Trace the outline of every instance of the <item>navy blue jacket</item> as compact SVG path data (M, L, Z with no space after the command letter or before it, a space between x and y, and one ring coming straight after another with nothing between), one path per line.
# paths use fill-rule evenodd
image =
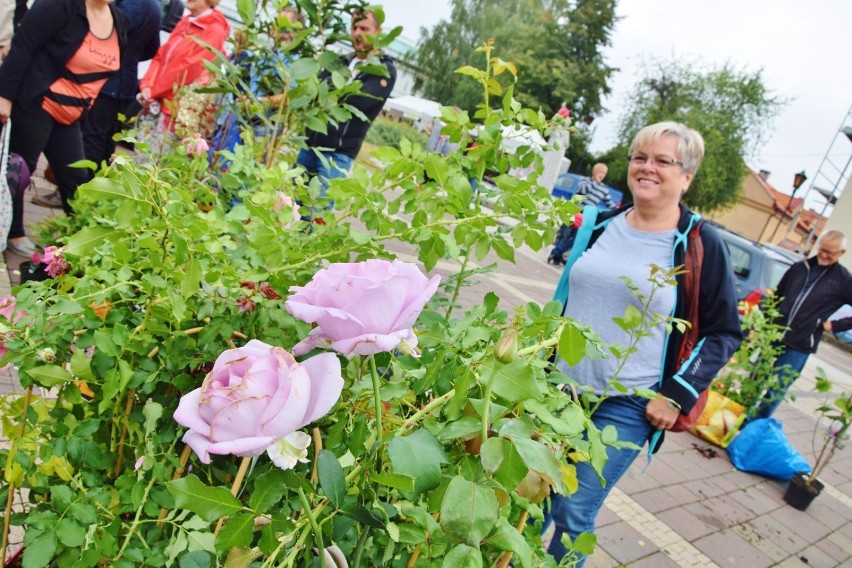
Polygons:
M700 285L698 339L696 346L682 367L678 368L677 357L683 335L674 328L668 335L659 386L659 393L677 402L686 416L693 407L700 393L707 388L742 342L742 335L738 314L733 272L726 245L710 223L702 223L700 230L704 253ZM632 206L624 206L617 209L601 212L595 207L586 207L583 212L584 218L554 297L565 306L569 292L569 274L576 260L589 248L593 246L612 218L626 211ZM700 217L682 205L672 253L672 266L676 267L684 264L688 233ZM684 295L683 274L677 277L678 284L673 317L686 320L688 304Z
M811 353L815 353L823 333L823 322L833 313L845 304L852 304L852 276L845 267L836 263L826 268L808 291L804 289L809 273L818 262L815 256L792 265L783 276L776 289L776 294L783 298L778 307L784 318L781 323L789 327L782 340L783 344L796 350ZM832 330L838 332L852 329L852 317L832 322Z
M151 59L156 53L160 45L160 33L161 17L160 6L156 0L117 0L114 4L117 10L124 15L127 23L126 33L127 37L126 49L122 51L121 67L118 73L111 78L102 88L101 94L120 100L133 100L138 92L138 62Z

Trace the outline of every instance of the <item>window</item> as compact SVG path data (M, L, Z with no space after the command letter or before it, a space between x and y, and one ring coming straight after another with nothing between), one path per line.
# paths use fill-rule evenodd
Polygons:
M750 272L751 260L751 253L747 250L729 242L727 242L730 254L730 257L734 273L741 278L747 278Z

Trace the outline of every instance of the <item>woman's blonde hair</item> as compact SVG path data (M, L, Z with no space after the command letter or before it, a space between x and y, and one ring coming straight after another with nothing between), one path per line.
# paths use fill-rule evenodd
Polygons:
M672 121L665 121L646 126L637 133L632 142L629 151L629 156L634 153L635 149L666 136L674 136L678 139L677 146L678 156L675 157L683 163L683 168L687 173L695 174L704 158L704 140L700 133L680 123Z

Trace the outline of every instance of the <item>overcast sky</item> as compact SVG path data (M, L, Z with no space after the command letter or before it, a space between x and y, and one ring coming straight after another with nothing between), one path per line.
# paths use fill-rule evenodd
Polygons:
M770 183L780 190L790 193L794 173L804 169L810 178L797 195L803 195L813 182L822 187L829 185L829 179L814 180L822 161L852 105L852 0L724 0L689 2L670 0L619 0L617 13L621 19L616 25L611 47L606 53L608 64L621 69L612 83L613 94L604 103L611 110L594 123L593 151L603 151L614 145L618 112L632 86L639 79L642 62L652 57L700 58L708 64L720 65L727 61L746 71L763 70L765 84L779 95L792 100L774 122L771 136L758 155L747 160L751 168L770 170ZM417 41L420 27L430 28L450 15L450 0L384 0L387 28L402 24L405 37ZM852 144L844 140L834 146L833 160L842 170L852 153Z

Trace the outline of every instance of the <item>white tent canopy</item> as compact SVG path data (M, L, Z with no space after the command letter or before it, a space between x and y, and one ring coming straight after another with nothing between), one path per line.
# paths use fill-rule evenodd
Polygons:
M405 118L414 121L422 120L429 121L440 116L440 104L434 101L411 95L407 95L388 99L385 103L384 110L390 113L399 113Z

